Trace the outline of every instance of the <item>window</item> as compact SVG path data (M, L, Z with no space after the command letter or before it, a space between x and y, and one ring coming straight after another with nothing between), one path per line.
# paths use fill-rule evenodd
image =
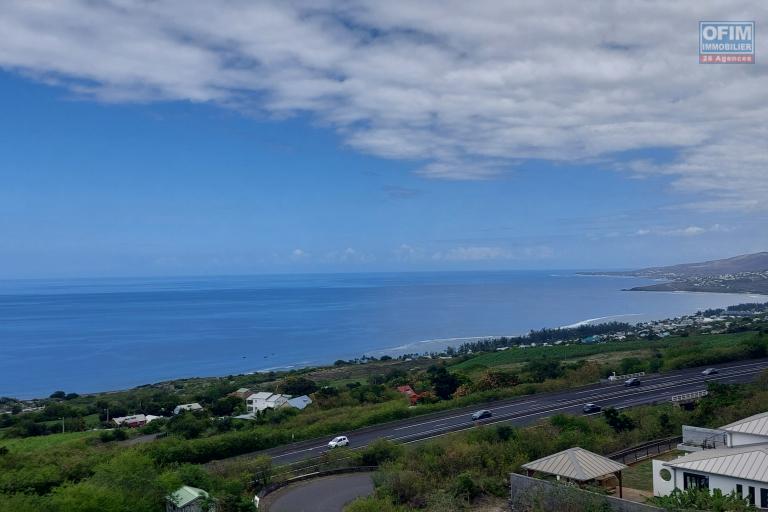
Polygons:
M748 490L748 494L747 499L749 503L749 504L754 505L755 503L755 487L749 485Z
M736 487L736 494L739 499L743 498L743 488L742 484L737 484Z
M768 489L764 488L760 488L760 507L763 508L768 508Z
M709 489L709 480L707 476L684 472L683 474L684 484L684 489L694 488L695 489Z
M670 481L672 477L671 472L667 469L665 468L660 470L660 477L665 481Z

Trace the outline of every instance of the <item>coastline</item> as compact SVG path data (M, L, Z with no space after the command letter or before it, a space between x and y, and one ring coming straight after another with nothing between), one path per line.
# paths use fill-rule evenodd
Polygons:
M665 299L623 300L636 294L625 294L609 280L575 280L573 274L550 278L546 272L516 273L449 274L437 287L423 276L414 283L410 276L396 276L397 295L391 293L390 280L381 288L356 286L364 282L379 286L377 279L343 276L343 303L357 309L357 290L366 290L362 304L373 304L377 309L393 306L392 296L400 302L404 290L420 301L426 292L443 302L424 310L398 305L391 319L375 318L378 323L372 330L356 310L338 309L344 316L322 309L313 310L329 325L327 319L344 318L343 326L306 337L307 343L295 345L279 331L270 346L268 338L227 338L227 331L212 330L198 341L188 344L186 339L195 332L178 332L169 325L166 329L173 337L167 345L165 336L144 338L141 332L135 335L142 348L130 352L133 362L122 356L133 345L109 342L103 345L86 330L79 333L87 343L75 345L60 344L68 350L64 357L56 358L56 372L38 371L49 378L32 382L29 375L13 368L14 357L22 357L26 349L21 338L18 345L5 347L5 363L10 365L2 395L23 398L44 397L58 389L89 395L116 392L181 380L212 379L230 375L262 374L331 366L337 359L352 360L367 356L398 356L406 354L440 353L464 343L502 337L515 337L535 329L555 329L619 319L632 323L676 317L712 307L721 307L742 302L744 294L660 293ZM215 301L229 297L208 288L188 292ZM150 288L147 292L154 302L166 307L166 296L172 285L165 282L157 299ZM436 335L452 331L468 335L418 338L419 331L430 332L434 326ZM313 346L337 335L345 336L351 342L323 342L324 350L313 350ZM125 300L134 301L135 292L124 300L117 289L114 300L115 308L124 309ZM183 349L182 358L167 359L159 356L175 347ZM277 295L304 293L292 281L290 289L275 288ZM54 338L42 338L39 347L55 347L61 343ZM234 319L227 311L221 326L226 330ZM107 363L94 366L89 354L94 354ZM486 330L503 334L472 335L472 331ZM247 287L259 282L242 283L241 295L248 292ZM33 329L50 329L50 325L33 323ZM702 297L702 300L672 299L683 296ZM386 338L399 338L406 342L387 343ZM103 379L99 376L113 373L120 378ZM305 331L313 326L302 322L297 326ZM172 295L186 300L186 290ZM71 300L62 292L62 302ZM90 346L95 350L80 354ZM314 308L314 298L307 305ZM141 363L150 363L145 370ZM271 289L262 293L272 295Z
M329 369L334 367L333 362L317 362L305 361L283 366L256 369L251 371L213 375L202 375L170 378L123 388L79 393L81 396L90 397L114 394L127 393L140 388L173 386L174 384L201 381L218 380L230 375L235 376L242 376L273 373L280 374L288 373L292 371L308 371ZM431 343L460 342L467 342L523 337L527 334L475 336L423 340L398 346L392 348L370 351L363 354L361 363L366 364L365 357L374 357L391 356L395 361L398 357L409 355L419 358L429 357L432 353L438 356L446 356L445 351L448 347L457 348L462 343L446 345L442 345L443 351L412 351L404 350L410 347L416 348ZM588 325L597 325L604 324L603 320L616 321L621 318L644 315L641 313L626 313L585 319L568 325L548 328L553 330L566 329L573 329ZM752 294L746 293L741 295L764 302L768 305L768 295ZM44 400L48 397L34 397L30 395L10 397L18 400L27 401ZM656 321L672 320L679 317L656 318ZM700 292L673 291L668 293L698 293ZM686 316L695 315L696 311L690 311ZM645 322L624 322L634 325Z

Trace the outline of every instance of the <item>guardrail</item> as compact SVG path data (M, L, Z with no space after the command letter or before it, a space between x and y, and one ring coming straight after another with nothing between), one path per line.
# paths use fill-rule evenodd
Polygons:
M671 400L673 403L694 400L701 398L708 395L708 390L700 390L698 391L690 392L672 396Z
M624 381L631 378L641 377L645 376L645 372L639 372L635 373L622 375L612 375L608 377L608 382L619 382Z

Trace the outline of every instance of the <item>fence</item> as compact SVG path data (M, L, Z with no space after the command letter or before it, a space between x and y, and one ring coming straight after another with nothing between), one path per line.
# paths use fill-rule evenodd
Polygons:
M671 401L675 403L683 402L697 399L708 395L708 390L701 390L677 395L673 395Z
M611 459L624 464L629 464L644 460L651 457L676 449L677 445L682 441L682 435L674 437L653 441L625 449L608 455Z
M613 375L609 376L607 380L612 383L615 382L622 382L628 379L633 378L637 378L645 376L645 372L640 372L636 373L621 375Z
M683 425L682 429L683 437L681 447L689 450L696 449L700 449L719 448L727 445L727 436L726 432L718 429L713 429Z

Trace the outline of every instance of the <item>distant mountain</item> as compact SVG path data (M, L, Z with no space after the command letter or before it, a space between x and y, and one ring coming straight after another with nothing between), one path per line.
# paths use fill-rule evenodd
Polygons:
M652 267L629 272L621 273L623 275L658 278L677 278L693 276L716 276L749 272L761 272L768 271L768 252L759 252L751 254L742 255L724 259L714 260L697 263L691 263L660 267Z
M751 293L768 294L768 252L760 252L730 258L660 267L652 267L633 271L615 272L591 272L590 275L610 275L642 277L667 280L667 282L646 286L631 288L630 291L690 291L732 293Z

